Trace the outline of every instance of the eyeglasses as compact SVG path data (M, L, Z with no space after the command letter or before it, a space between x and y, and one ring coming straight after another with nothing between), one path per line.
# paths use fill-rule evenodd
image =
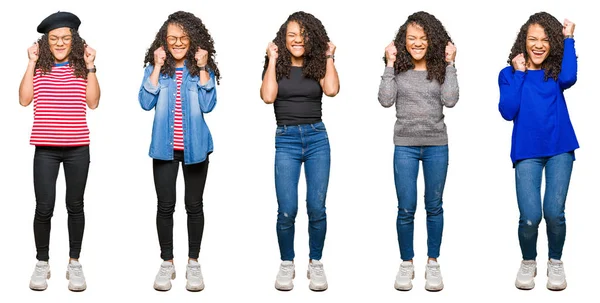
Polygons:
M53 36L49 36L48 41L50 45L56 45L60 39L65 44L70 44L72 41L72 35L63 36L61 37L55 36L51 35Z
M173 36L167 36L167 43L171 45L172 45L176 44L177 40L181 41L182 44L189 44L190 40L189 36L183 36L179 37Z

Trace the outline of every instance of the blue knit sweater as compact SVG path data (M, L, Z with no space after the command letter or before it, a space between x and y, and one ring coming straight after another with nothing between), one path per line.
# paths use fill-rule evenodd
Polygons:
M499 110L504 120L513 121L512 143L510 156L513 164L520 160L532 158L548 157L576 150L579 146L569 115L563 91L575 84L577 77L577 60L573 38L566 38L564 42L564 50L561 69L557 80L550 78L544 81L544 70L514 71L512 66L505 67L500 73L498 81L500 90Z

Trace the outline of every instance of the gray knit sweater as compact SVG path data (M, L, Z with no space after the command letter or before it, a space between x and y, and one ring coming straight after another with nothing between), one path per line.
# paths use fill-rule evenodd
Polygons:
M386 67L379 88L378 99L382 106L389 107L395 104L397 120L394 129L394 144L401 146L436 146L448 144L448 140L446 128L444 121L443 106L452 107L457 103L459 96L459 90L456 71L455 67L449 65L446 69L445 81L441 86L437 80L427 80L427 71L410 70L394 75L394 67Z

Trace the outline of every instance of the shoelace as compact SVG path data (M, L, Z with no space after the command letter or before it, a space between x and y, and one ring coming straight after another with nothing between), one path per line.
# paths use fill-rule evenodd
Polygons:
M45 275L47 271L47 267L45 266L36 266L35 269L35 275L38 276L43 276Z
M159 273L159 276L163 277L167 277L170 276L170 271L168 267L161 266Z
M188 272L189 272L191 276L195 277L199 277L201 276L201 272L200 267L199 265L188 265Z
M410 267L408 267L400 266L400 272L402 276L408 276L410 273L411 272Z
M82 269L81 265L70 265L70 271L71 271L70 275L73 275L77 277L81 277L83 275L82 270Z
M311 265L311 267L312 271L311 276L314 274L316 276L323 276L324 274L323 266L319 264L320 265Z
M281 276L286 277L292 276L293 272L293 267L291 266L281 266Z
M525 275L529 275L533 274L533 273L535 269L535 265L533 264L522 263L521 268L521 273L523 273Z
M440 274L439 266L427 266L428 272L432 277L438 277Z
M564 273L564 266L563 268L562 264L556 264L550 263L549 267L552 274L557 275L563 275Z

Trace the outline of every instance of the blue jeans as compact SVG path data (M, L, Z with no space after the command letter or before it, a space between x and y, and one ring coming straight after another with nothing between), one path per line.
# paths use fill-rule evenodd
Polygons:
M319 123L290 126L278 126L276 131L275 182L278 205L277 223L276 227L281 257L283 261L294 259L294 227L295 219L298 209L298 185L302 163L304 162L307 192L307 210L309 222L309 237L310 259L321 260L326 231L326 220L325 203L330 171L330 146L324 123Z
M417 202L417 180L419 168L419 161L422 161L425 187L425 206L427 218L427 234L428 258L439 258L443 227L443 217L442 198L448 167L448 145L442 146L395 146L394 157L394 176L398 202L397 230L401 259L405 261L412 260L414 256L413 244L414 230L414 218Z
M542 210L546 224L549 252L549 257L560 261L566 234L566 227L564 210L574 159L574 154L570 152L549 157L535 158L518 161L515 166L516 190L520 215L518 233L523 260L535 260L537 253L536 247L538 232L538 227L542 219ZM542 205L541 190L542 172L545 167L545 192Z

